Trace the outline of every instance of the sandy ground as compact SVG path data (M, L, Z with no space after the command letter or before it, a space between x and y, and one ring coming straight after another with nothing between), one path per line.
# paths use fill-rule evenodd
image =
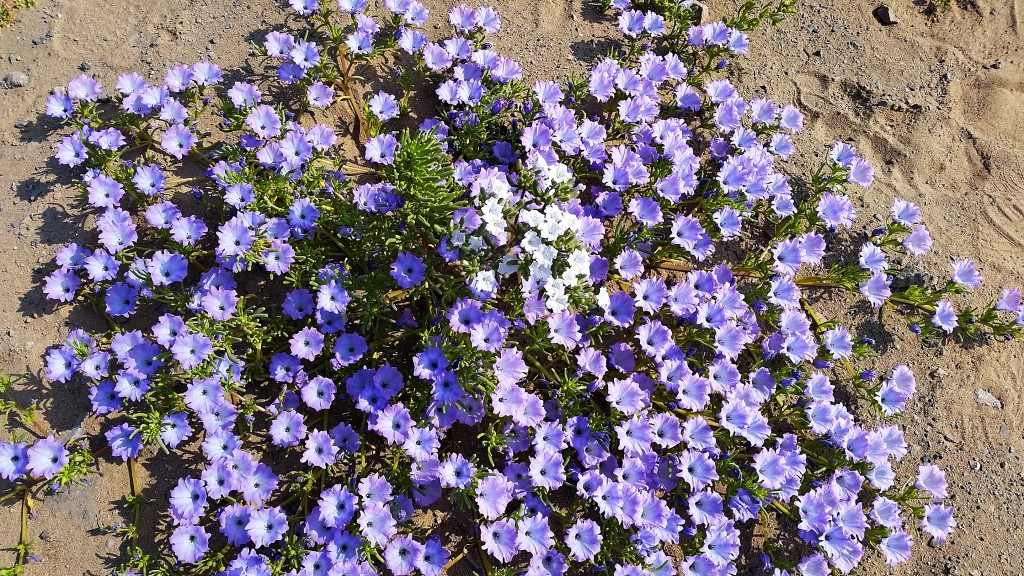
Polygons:
M946 276L951 258L977 258L986 279L985 297L995 295L999 286L1024 286L1024 69L1020 24L1024 0L982 1L938 10L902 1L892 7L899 24L882 27L870 13L876 5L858 0L800 4L800 12L778 28L754 33L751 55L737 62L734 73L744 92L795 102L809 115L796 165L811 165L834 139L849 139L876 167L876 184L861 200L863 219L886 209L895 195L919 202L934 233L935 249L924 266L932 275ZM185 0L41 0L36 8L22 11L15 25L0 30L0 79L15 71L27 75L26 86L0 90L0 368L10 373L41 373L44 350L90 318L53 311L40 293L41 265L49 262L61 245L79 238L83 216L73 207L68 174L50 161L56 126L41 115L48 92L86 69L109 87L118 73L134 70L160 78L167 67L204 58L237 71L246 56L245 40L257 39L284 20L279 7L269 0L229 0L208 3ZM1019 520L1024 504L1024 357L1020 343L923 351L893 317L874 320L895 328L896 336L873 365L883 371L896 362L908 362L917 372L920 392L903 421L913 448L901 471L906 475L921 459L936 460L946 469L960 527L948 542L934 547L918 541L914 559L895 574L1024 575L1024 524ZM120 541L104 533L102 527L124 520L123 497L129 486L126 468L105 459L87 484L47 496L34 507L28 530L42 562L27 566L26 575L108 574L119 553ZM505 25L495 45L520 60L531 77L561 77L602 55L608 45L594 9L577 0L496 0ZM39 428L62 434L78 425L89 409L83 386L44 387L35 376L19 389L21 400L38 399L42 408ZM153 456L145 472L146 527L152 527L163 507L173 463ZM16 545L20 506L8 502L0 508L0 548ZM978 388L994 394L1002 407L983 406L975 399ZM434 0L427 3L436 25L449 3ZM890 573L875 557L863 574ZM835 303L822 301L822 310L838 312ZM711 13L727 9L713 4Z

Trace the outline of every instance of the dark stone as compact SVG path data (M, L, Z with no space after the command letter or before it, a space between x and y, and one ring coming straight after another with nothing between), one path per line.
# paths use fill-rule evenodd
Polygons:
M53 37L52 31L49 31L44 34L36 37L32 39L32 44L37 46L43 44Z
M899 20L895 15L890 7L884 4L877 7L873 12L873 14L878 21L883 25L889 26L897 24Z

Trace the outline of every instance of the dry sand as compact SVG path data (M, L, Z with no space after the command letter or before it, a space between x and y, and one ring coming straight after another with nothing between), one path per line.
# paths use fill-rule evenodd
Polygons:
M996 295L998 286L1024 286L1024 61L1020 29L1024 0L971 2L936 11L907 1L892 5L899 24L884 27L870 14L876 3L830 0L799 4L799 12L777 28L753 33L750 56L737 61L733 72L746 95L758 94L795 102L809 115L796 165L811 165L834 139L849 139L876 167L876 183L859 202L865 220L900 196L921 204L934 235L936 248L924 264L926 272L945 277L951 258L977 258L987 283L983 296ZM41 268L63 244L79 239L83 216L72 202L70 175L51 162L55 125L41 115L48 92L86 69L109 87L118 73L135 70L158 77L170 66L206 58L237 72L246 55L245 40L258 39L285 19L271 0L189 1L185 0L41 0L36 8L22 11L15 25L0 30L0 79L15 71L28 75L26 86L0 90L0 369L40 374L45 349L91 318L52 311L40 292ZM934 547L918 541L913 561L893 571L898 574L1024 574L1024 464L1024 359L1020 343L923 351L893 317L880 319L897 334L874 366L882 370L904 361L917 371L920 391L903 420L912 449L901 471L905 475L923 459L935 460L946 469L959 526L948 542ZM121 464L104 459L88 484L45 497L34 509L29 532L43 561L26 567L26 575L108 574L119 553L120 542L96 529L123 520L122 498L128 488L127 470ZM595 9L576 0L496 0L505 24L495 46L520 60L531 77L558 77L581 69L609 47ZM43 408L39 427L62 434L78 425L89 410L83 385L43 387L37 379L22 388L21 399L37 398ZM144 476L148 528L164 505L173 462L154 456ZM0 510L0 547L16 545L19 505L7 503ZM447 26L442 16L449 3L431 0L432 23ZM1000 399L1001 409L980 404L975 397L979 388ZM864 574L890 573L875 555ZM724 13L728 5L711 5L712 14Z

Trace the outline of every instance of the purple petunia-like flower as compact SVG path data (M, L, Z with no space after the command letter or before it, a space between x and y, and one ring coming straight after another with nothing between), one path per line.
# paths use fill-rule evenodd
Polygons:
M124 461L137 457L143 448L143 440L141 435L137 429L127 424L122 424L107 431L105 435L113 456L119 457Z
M212 341L206 336L202 334L185 333L180 335L175 338L171 347L171 351L174 357L185 370L190 370L196 367L212 354L214 350Z
M476 500L479 511L487 519L494 520L501 516L513 498L514 485L502 475L489 475L478 483L476 493Z
M391 275L402 289L406 289L411 288L423 282L427 268L422 259L408 252L400 253L391 267Z
M933 464L922 464L919 468L915 486L919 489L928 491L934 499L943 499L948 497L946 479L943 471Z
M565 542L573 558L578 561L583 562L593 559L600 551L603 538L599 525L592 520L586 519L575 524L566 531Z
M400 536L390 541L384 551L385 562L388 569L397 576L406 576L416 570L422 559L424 552L424 546L407 536Z
M45 438L36 441L27 451L28 462L27 469L35 476L49 479L56 475L68 462L70 454L63 444L51 435Z
M169 154L180 160L196 145L198 139L189 129L182 125L176 124L167 129L164 134L161 141L161 148Z
M921 528L927 533L940 542L945 541L949 533L958 525L953 517L954 508L950 506L946 506L942 504L926 504L924 508L923 516L920 521Z
M179 480L176 486L170 493L170 502L172 516L178 524L192 524L197 522L207 507L207 493L202 481L190 477L186 477Z
M283 537L289 526L286 514L278 507L269 507L250 512L249 521L246 526L246 531L255 546L259 547L273 544Z
M73 300L75 294L82 282L74 272L62 268L55 271L46 277L43 290L47 298L64 302L69 302Z
M29 458L25 442L11 443L0 441L0 477L9 480L15 480L24 474L28 469L28 464Z
M322 431L313 430L307 437L305 443L305 450L302 455L301 461L311 466L321 468L325 468L333 464L337 459L339 448L334 443L329 433Z
M891 277L881 272L877 272L872 277L860 284L860 292L869 300L873 307L879 308L891 295L890 285L892 281Z
M481 526L481 537L482 549L501 562L508 562L519 551L516 542L517 532L514 524L505 520L499 520L493 523Z
M982 281L982 275L977 271L974 260L965 259L967 260L957 260L952 263L953 270L952 281L957 284L972 290L978 288Z
M941 329L947 333L952 333L958 325L958 320L957 315L951 304L948 301L942 300L935 304L935 311L931 321L934 326Z
M194 525L183 525L177 527L169 538L174 555L181 563L192 564L199 562L209 550L209 534L203 527Z
M370 139L365 146L365 159L372 162L380 164L389 165L394 163L394 157L398 147L398 140L391 134L385 134Z
M311 361L315 359L323 349L324 343L324 339L323 334L314 328L308 327L302 329L293 336L290 341L291 353L295 356L299 358Z

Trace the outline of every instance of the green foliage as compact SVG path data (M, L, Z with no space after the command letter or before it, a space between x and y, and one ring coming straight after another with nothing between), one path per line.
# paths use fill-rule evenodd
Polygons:
M4 27L14 22L16 11L22 9L36 6L36 0L0 0L0 28Z

